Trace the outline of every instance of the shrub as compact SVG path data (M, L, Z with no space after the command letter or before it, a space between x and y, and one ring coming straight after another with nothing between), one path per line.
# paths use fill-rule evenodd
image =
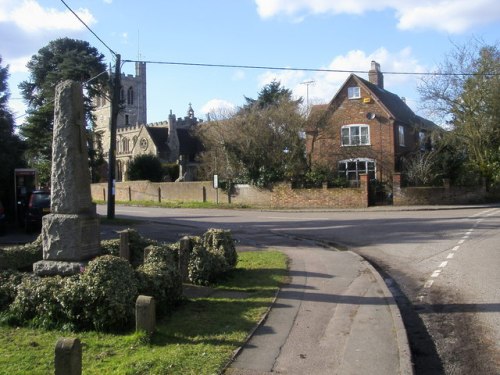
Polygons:
M41 234L35 241L21 246L17 246L5 249L0 249L0 267L3 269L19 270L28 269L32 270L32 264L43 259L42 239Z
M212 252L208 250L201 244L196 244L193 249L190 256L188 267L189 280L194 284L203 285L207 285L216 281L217 277L221 275L226 270L226 262L222 253L218 251L216 252Z
M231 231L227 230L217 229L210 229L203 235L203 244L209 251L214 252L222 252L227 264L227 268L225 271L232 269L236 266L237 262L237 254L234 241L232 237Z
M62 322L67 322L61 304L59 303L58 296L64 282L64 278L58 276L43 278L32 275L23 279L17 290L17 294L9 309L9 314L11 318L11 322L26 323L31 323L34 327L49 328L59 327Z
M144 250L147 246L152 245L158 245L157 241L156 241L142 237L136 230L130 228L125 230L129 233L129 240L130 262L134 268L143 263L144 259ZM111 240L107 240L101 241L101 253L105 255L110 255L119 256L120 248L120 239L113 239Z
M125 260L111 255L106 255L90 261L84 272L81 276L81 282L85 291L85 321L89 321L96 330L115 330L122 329L127 326L132 319L134 314L135 301L138 294L137 289L137 284L133 270L129 263Z
M145 260L145 263L137 268L136 273L138 284L139 293L154 297L159 315L166 313L172 307L176 305L182 296L182 282L177 265L177 257L173 249L167 246L150 246L147 248L148 254Z
M14 300L17 294L17 289L18 285L22 283L23 274L17 271L8 270L10 271L0 271L0 311L6 309Z
M140 155L131 160L128 170L128 179L132 181L135 180L148 180L154 182L158 182L162 181L163 177L163 170L162 165L160 160L157 156L150 154L143 154L145 155Z

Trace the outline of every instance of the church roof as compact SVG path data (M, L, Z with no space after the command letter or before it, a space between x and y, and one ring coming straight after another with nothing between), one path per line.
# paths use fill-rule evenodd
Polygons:
M159 153L166 152L168 151L168 128L166 127L155 127L145 126L146 129L154 143Z

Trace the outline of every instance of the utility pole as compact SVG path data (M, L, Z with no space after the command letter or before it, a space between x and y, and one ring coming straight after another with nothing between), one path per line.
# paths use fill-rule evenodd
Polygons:
M110 140L108 166L108 191L107 214L108 219L115 219L115 184L116 152L117 117L118 117L120 102L121 78L121 58L120 53L116 55L115 71L114 75L110 80L110 87L112 91L111 100L110 136Z

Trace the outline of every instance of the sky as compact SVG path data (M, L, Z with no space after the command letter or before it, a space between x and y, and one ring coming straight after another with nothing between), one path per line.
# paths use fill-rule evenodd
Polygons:
M454 44L463 45L478 37L488 44L498 43L500 35L500 1L496 0L184 0L144 0L140 2L128 0L64 0L99 38L93 35L68 9L61 0L0 0L0 54L3 66L9 65L10 106L20 126L26 108L18 89L18 83L30 79L26 64L33 55L51 41L63 37L85 40L104 54L108 65L114 63L112 51L121 55L121 59L147 61L147 78L148 122L166 121L170 110L179 117L185 117L190 102L197 118L205 119L210 112L216 113L245 104L245 97L256 98L262 87L276 79L297 98L302 97L306 104L322 104L330 101L350 73L311 71L317 69L360 71L359 76L366 78L372 60L380 63L386 89L405 98L412 109L422 116L417 88L421 78L418 74L393 75L388 72L420 73L433 71L453 49ZM166 62L197 64L291 68L295 70L254 69L163 64ZM125 62L121 70L126 74L135 74L134 62Z

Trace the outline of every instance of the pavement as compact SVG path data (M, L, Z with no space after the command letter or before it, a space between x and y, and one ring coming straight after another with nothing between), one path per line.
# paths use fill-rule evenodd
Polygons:
M410 351L406 333L399 310L391 293L379 273L366 261L358 255L349 251L338 251L317 246L311 242L305 242L300 246L272 245L289 257L289 280L277 294L273 303L256 328L249 335L245 344L236 350L224 373L229 375L302 374L372 375L413 374ZM183 234L180 229L166 230L166 224L148 222L133 226L144 236L163 241L177 241ZM27 234L18 232L6 234L0 237L0 246L29 242L36 237L37 233ZM112 226L101 226L101 239L117 237L117 232L123 228ZM251 245L239 242L237 251L253 250Z

